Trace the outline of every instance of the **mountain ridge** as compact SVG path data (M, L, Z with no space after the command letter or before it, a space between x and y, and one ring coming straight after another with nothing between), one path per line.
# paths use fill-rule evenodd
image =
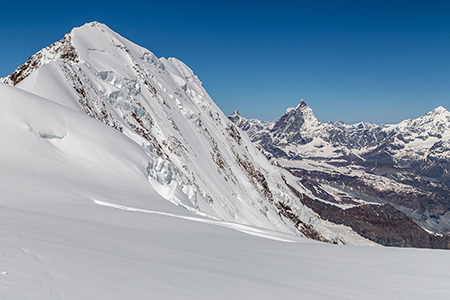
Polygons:
M282 181L281 176L293 181L291 175L275 168L252 145L248 138L233 125L212 100L193 71L182 62L174 58L157 58L152 52L129 41L101 23L91 22L72 30L63 40L41 50L2 82L50 100L91 117L117 130L142 147L151 158L145 167L143 174L163 198L195 214L207 215L221 220L253 225L334 243L373 244L350 230L344 232L341 228L316 217L312 211L305 207ZM290 183L303 193L310 193L300 183Z
M338 199L345 195L344 199L353 199L353 203L359 202L361 197L370 203L374 201L392 204L396 209L405 213L421 226L438 234L448 234L450 230L450 186L449 182L450 160L450 113L442 105L417 118L405 120L397 124L378 125L362 122L350 125L340 122L318 122L303 99L297 107L287 109L285 114L276 122L284 126L265 126L257 120L247 120L241 116L235 114L229 117L238 126L249 133L251 140L272 162L289 170L295 175L317 181L332 194L331 198ZM338 182L334 177L337 173L341 176ZM296 128L289 132L283 130L290 127ZM303 118L303 111L309 116Z
M342 225L321 217L301 200L308 199L322 201L322 197L330 197L328 192L317 193L317 188L308 181L296 179L296 171L275 166L264 156L253 146L251 142L221 111L209 96L196 75L182 62L174 58L158 58L150 51L131 42L114 32L103 24L92 22L73 30L60 41L31 57L32 62L19 67L13 78L23 78L13 82L10 77L2 80L11 85L55 102L96 119L120 132L143 148L150 158L142 175L146 177L152 187L166 200L195 214L281 231L331 243L372 245L368 237L349 227L342 231ZM303 100L296 108L286 110L285 118L273 124L271 131L258 137L269 142L274 137L273 149L294 155L297 147L310 146L310 157L317 150L335 150L330 138L345 136L322 130L332 125L319 122ZM363 159L354 149L342 147L333 156L337 162L343 154L347 160L357 161ZM427 243L409 243L404 246L447 248L446 244L432 242L433 238ZM447 209L440 198L426 204L437 212ZM368 125L360 124L356 130L369 129L381 135ZM418 201L414 200L404 207L411 210ZM414 234L426 234L418 226ZM288 152L279 149L279 145L287 146ZM399 196L397 201L404 201L404 196ZM358 201L346 201L355 205ZM272 126L267 121L263 126ZM68 50L73 55L65 55Z
M320 122L303 99L297 107L288 108L285 113L278 121L265 123L255 119L248 120L238 114L232 114L229 118L237 124L246 123L247 131L255 131L251 127L256 124L261 127L258 131L268 132L272 135L272 139L271 143L276 146L278 144L286 143L288 139L290 143L299 144L307 144L313 141L314 138L319 138L331 144L344 146L349 149L359 150L364 147L372 147L377 143L382 142L382 139L397 138L395 135L401 135L400 139L406 143L412 142L416 137L425 141L429 137L436 137L440 138L444 133L450 136L448 133L450 129L450 112L442 106L437 107L423 116L413 119L408 119L396 124L383 124L379 125L366 122L361 122L349 125L341 121L334 122ZM366 135L365 138L369 141L361 142L359 135ZM291 127L290 133L285 131ZM307 140L302 140L303 136ZM283 138L287 140L283 142Z

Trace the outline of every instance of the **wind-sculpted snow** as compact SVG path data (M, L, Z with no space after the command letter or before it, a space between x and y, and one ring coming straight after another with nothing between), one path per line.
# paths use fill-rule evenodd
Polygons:
M129 207L125 206L102 201L94 200L95 204L132 212L138 212L150 214L154 214L166 216L188 220L201 223L205 223L228 228L231 228L244 233L251 235L265 238L277 241L284 242L293 242L291 243L299 242L296 237L281 233L262 229L240 224L220 221L216 219L208 219L196 217L192 217L173 214L162 212L153 211L136 208Z
M64 135L57 135L52 133L46 132L44 132L39 134L41 138L46 139L62 139L66 136Z

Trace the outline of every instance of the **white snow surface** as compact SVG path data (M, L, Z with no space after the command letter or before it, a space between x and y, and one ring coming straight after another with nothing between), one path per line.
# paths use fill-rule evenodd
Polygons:
M288 203L302 221L313 226L328 240L339 243L368 245L373 243L359 236L349 229L322 220L302 204L283 182L282 176L300 191L310 193L288 173L274 167L252 144L248 137L232 124L212 100L193 71L182 62L174 58L157 58L154 54L122 37L103 24L93 22L72 30L63 40L70 41L72 47L67 46L74 61L60 60L61 54L53 55L54 46L47 47L37 54L39 68L31 71L30 75L15 86L20 89L48 99L77 112L84 113L119 130L141 147L148 157L141 175L145 175L155 191L163 198L193 213L248 225L252 225L302 236L292 221L280 216L275 204L279 202ZM44 133L45 137L56 139L65 133L51 134ZM268 188L270 195L264 194ZM85 155L76 151L78 156Z
M252 145L248 137L239 130L241 140L233 138L226 128L231 124L206 93L198 79L188 67L176 59L158 59L151 52L124 39L102 24L92 23L72 31L71 35L79 60L73 64L46 57L41 66L15 87L0 84L0 251L0 299L285 299L295 297L311 299L447 299L450 292L448 268L450 257L446 251L331 245L304 239L289 221L279 217L276 210L259 191L236 161L236 156L243 157L265 176L275 201L288 202L303 221L313 225L325 238L349 244L373 245L346 227L329 224L301 205L283 183L281 177L306 194L294 177L270 164ZM141 120L157 142L153 143L137 134L129 124L133 114ZM93 99L88 112L74 86ZM165 155L158 154L157 144Z
M450 257L447 251L355 246L342 246L320 243L277 231L197 216L161 197L142 175L150 158L141 147L119 132L82 114L15 88L0 84L0 99L3 108L0 112L0 162L2 169L0 176L0 272L0 291L1 299L184 299L286 299L294 296L309 299L446 299L450 291L448 286ZM41 138L42 132L64 137L60 139Z

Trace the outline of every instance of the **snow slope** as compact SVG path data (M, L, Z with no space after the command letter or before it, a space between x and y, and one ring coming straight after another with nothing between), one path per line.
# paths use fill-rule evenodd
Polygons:
M161 197L147 180L145 170L152 157L138 145L119 132L85 115L13 87L0 84L0 99L2 106L0 113L0 163L2 167L0 175L0 298L9 300L28 299L208 299L285 299L294 296L310 299L446 299L450 291L448 267L450 259L446 251L330 245L275 231L197 216Z
M314 198L293 176L271 165L252 145L248 137L232 126L202 88L200 82L185 65L174 59L157 59L148 52L117 35L103 24L91 23L73 31L62 40L38 53L13 76L6 78L0 86L0 270L0 299L241 299L284 299L296 295L310 299L445 299L449 292L447 267L450 262L447 252L441 251L334 245L317 242L301 237L300 226L311 226L327 240L349 244L371 244L347 227L329 224L301 205L283 182L282 176L290 184ZM279 202L288 206L302 224L297 226L280 212ZM133 64L138 57L142 62Z
M74 29L61 40L35 54L12 74L1 81L47 99L98 120L122 133L136 143L152 158L145 167L145 174L156 191L165 199L194 213L211 216L219 219L307 236L336 243L357 244L371 244L352 231L319 219L308 209L304 207L292 192L283 182L283 177L299 190L309 192L288 173L276 168L254 147L249 139L225 116L208 95L197 76L182 62L174 58L158 58L148 50L133 43L114 32L105 25L95 22ZM290 208L288 213L281 205Z

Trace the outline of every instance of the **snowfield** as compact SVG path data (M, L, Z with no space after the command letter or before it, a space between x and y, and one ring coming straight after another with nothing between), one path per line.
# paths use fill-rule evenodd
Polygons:
M267 229L227 222L194 214L164 199L146 179L145 170L149 157L138 145L119 132L83 114L10 86L0 84L0 99L2 106L0 113L0 191L0 299L7 299L225 299L286 299L294 297L306 299L447 299L450 291L450 257L447 251L330 245Z
M118 210L113 208L91 204L51 207L45 206L40 209L23 209L2 207L1 250L1 299L290 299L294 296L301 299L448 299L448 271L449 257L446 251L331 245L293 237L284 237L293 242L283 242L247 234L221 226L158 214Z
M80 108L71 85L56 75L65 68L62 62L53 60L54 53L49 50L42 66L17 87L0 83L0 283L0 299L17 300L180 299L447 299L450 294L450 254L446 251L327 244L304 238L270 206L264 213L260 211L267 203L235 162L230 149L242 156L246 154L254 167L264 173L275 200L285 199L295 207L294 199L278 180L284 174L291 185L294 179L271 165L252 145L243 132L240 144L210 118L215 116L224 123L226 119L201 88L196 78L178 74L191 72L178 60L159 60L144 49L127 44L132 51L141 51L140 60L155 66L161 86L154 84L161 98L144 101L142 78L135 79L128 66L119 60L113 65L101 55L117 55L117 47L108 48L109 54L86 44L86 52L98 65L83 63L84 73L79 73L77 79L92 76L92 90L85 88L83 92L107 101L104 107L111 108L107 120L100 121ZM137 117L150 111L154 123L152 131L158 141L171 135L185 140L186 153L179 156L169 143L162 149L170 160L155 155L155 149L127 127L125 120L131 110ZM298 213L326 237L343 239L347 244L374 245L343 226L330 225L299 205ZM209 203L175 173L175 166L192 177L215 198ZM220 150L230 168L221 170L210 160L219 158L209 149L213 146ZM88 73L89 68L113 69L114 73ZM183 85L174 89L169 83L169 77ZM173 101L163 91L171 90ZM237 183L233 183L231 174L235 174Z

